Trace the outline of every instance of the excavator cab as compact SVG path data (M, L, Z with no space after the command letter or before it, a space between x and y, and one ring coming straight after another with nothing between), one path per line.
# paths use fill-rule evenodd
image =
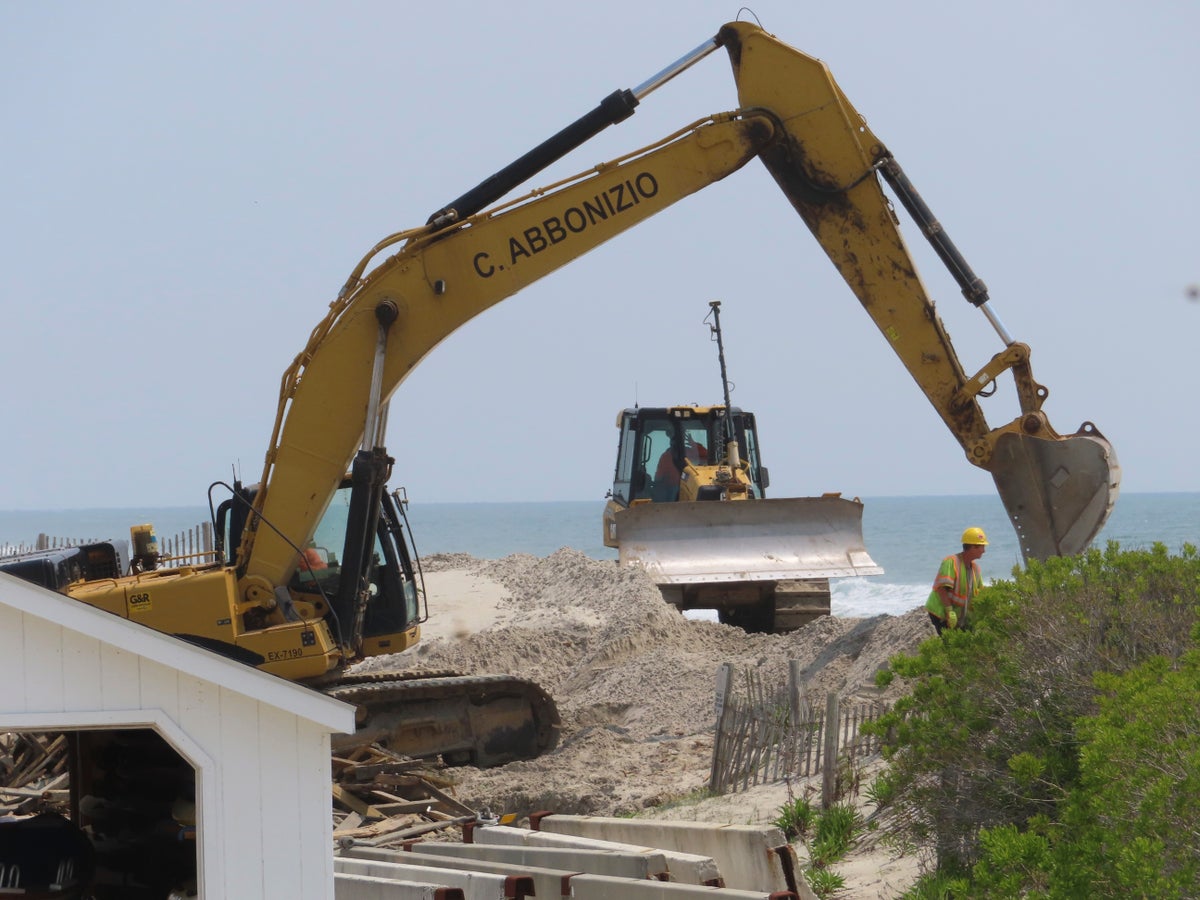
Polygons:
M358 654L365 657L402 651L419 640L419 624L424 621L422 602L424 593L415 554L410 547L401 505L386 493L381 497L380 512L373 535L373 547L362 555L349 545L355 538L348 527L353 487L348 477L335 493L313 535L297 553L297 564L287 586L293 602L311 605L315 612L326 618L340 645L359 647ZM235 510L252 505L257 485L240 491L240 498L224 502L218 510L218 549L239 546L246 516L235 515ZM338 609L336 600L344 590L343 580L360 578L367 598L360 635L348 633L353 618ZM343 566L343 560L361 557L366 560L365 571L360 575Z

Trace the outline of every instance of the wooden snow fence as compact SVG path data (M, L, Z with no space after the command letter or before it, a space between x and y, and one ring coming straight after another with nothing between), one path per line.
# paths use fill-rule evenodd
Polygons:
M187 565L200 565L215 561L216 555L212 523L204 522L192 528L167 538L160 540L160 550L163 564L172 567Z
M709 788L715 795L743 791L755 785L775 783L794 777L823 776L823 806L831 804L838 759L844 757L851 763L879 751L879 738L862 733L862 725L878 718L887 709L879 702L844 703L832 692L821 701L806 695L801 685L799 662L791 661L787 685L768 685L756 670L745 670L738 690L732 665L725 664L718 668L716 694L716 724Z

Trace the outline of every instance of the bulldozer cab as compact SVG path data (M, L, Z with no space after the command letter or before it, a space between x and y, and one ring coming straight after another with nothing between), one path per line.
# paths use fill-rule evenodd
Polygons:
M636 502L675 502L679 500L681 481L687 468L713 467L727 463L725 454L730 424L738 444L740 458L748 463L752 495L757 498L764 498L767 485L767 470L761 464L757 433L753 414L734 408L727 420L725 407L690 407L625 409L621 414L618 453L612 496L620 505L627 506Z

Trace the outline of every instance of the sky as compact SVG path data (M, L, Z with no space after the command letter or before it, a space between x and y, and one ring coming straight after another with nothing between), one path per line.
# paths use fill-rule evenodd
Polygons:
M439 2L113 2L0 3L1 190L0 297L5 312L0 377L9 424L0 447L0 510L204 505L210 482L258 478L271 434L281 377L359 258L383 236L422 224L430 214L585 113L614 90L638 85L739 17L739 5L693 0L604 4ZM990 289L991 306L1011 335L1031 346L1034 377L1050 390L1044 409L1060 434L1090 420L1115 446L1125 492L1200 491L1195 408L1200 307L1187 290L1200 281L1197 172L1200 6L1190 2L949 2L818 4L762 0L740 15L825 63ZM719 299L733 403L756 412L774 496L991 494L991 476L972 466L760 164L754 163L671 208L473 319L438 346L393 395L387 437L395 474L413 502L601 500L611 484L621 408L721 401L719 370L705 315ZM720 51L644 99L636 113L528 184L529 189L641 147L697 119L738 105L728 62ZM901 212L901 228L965 368L973 373L1003 346ZM983 407L993 428L1017 415L1010 377Z

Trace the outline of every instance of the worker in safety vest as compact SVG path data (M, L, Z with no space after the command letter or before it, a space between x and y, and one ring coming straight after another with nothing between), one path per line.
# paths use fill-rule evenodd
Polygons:
M966 628L969 608L972 600L982 588L983 584L978 560L984 553L988 544L986 536L981 528L974 526L966 528L962 536L962 551L943 559L925 607L939 636L945 628Z

